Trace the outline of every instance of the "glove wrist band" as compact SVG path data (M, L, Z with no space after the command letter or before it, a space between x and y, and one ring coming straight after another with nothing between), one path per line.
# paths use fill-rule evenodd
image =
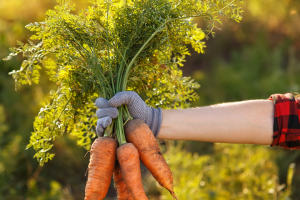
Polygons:
M153 133L156 139L158 135L161 127L162 121L162 110L161 108L155 109L156 108L151 108L151 112L148 113L148 118L147 122L150 122L150 124L146 123L149 127L150 129Z

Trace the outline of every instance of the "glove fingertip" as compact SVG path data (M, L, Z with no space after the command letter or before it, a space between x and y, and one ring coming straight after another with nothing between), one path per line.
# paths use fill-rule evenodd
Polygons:
M108 117L103 118L102 123L103 124L101 124L103 128L105 128L109 126L112 122L112 118L110 116L106 116Z
M102 126L101 125L97 125L96 130L96 132L99 137L103 137L104 133L104 130Z
M102 97L100 97L96 99L95 104L98 108L108 108L109 107L108 100Z

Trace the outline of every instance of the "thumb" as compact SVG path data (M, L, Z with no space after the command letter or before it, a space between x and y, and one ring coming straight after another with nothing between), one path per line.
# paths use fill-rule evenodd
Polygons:
M122 91L124 92L119 92L113 97L108 101L108 104L112 107L118 107L122 105L130 105L132 100L132 97L134 97L134 95L138 95L134 92L132 91Z

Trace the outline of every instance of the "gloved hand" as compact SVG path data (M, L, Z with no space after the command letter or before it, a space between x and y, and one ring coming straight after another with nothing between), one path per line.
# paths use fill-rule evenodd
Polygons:
M161 127L162 121L162 112L161 108L156 109L147 106L146 104L136 92L132 91L125 91L123 92L119 92L113 97L109 100L101 97L97 99L95 103L98 108L96 114L98 118L96 130L97 134L102 137L104 133L104 129L112 123L112 119L116 118L118 116L118 112L117 107L123 105L127 105L128 110L131 116L135 119L140 119L144 121L149 127L153 133L155 137L157 137Z

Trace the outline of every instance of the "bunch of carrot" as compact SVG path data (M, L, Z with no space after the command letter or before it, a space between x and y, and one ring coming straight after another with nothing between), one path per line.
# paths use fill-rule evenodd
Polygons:
M78 138L78 144L88 149L91 141L95 134L92 128L96 123L97 119L94 113L94 98L99 96L108 99L112 98L118 92L130 90L138 91L149 106L164 108L186 108L199 96L193 91L200 86L188 77L183 77L180 67L184 65L186 55L190 54L186 45L190 44L194 50L200 53L204 53L205 44L203 40L214 33L217 24L221 23L220 17L227 16L237 21L241 20L242 9L236 4L240 4L241 0L115 0L88 0L92 5L78 13L74 12L75 7L70 0L57 0L58 4L54 9L47 11L47 18L42 22L30 23L25 27L34 32L27 44L19 43L5 59L9 61L13 57L21 54L26 58L19 69L10 72L16 82L17 89L20 85L38 83L40 76L39 71L43 66L49 76L49 80L55 82L57 90L50 93L50 101L43 106L35 119L34 128L27 148L33 147L36 151L35 157L42 165L53 158L54 154L50 151L53 146L52 141L68 132ZM113 130L120 146L126 142L123 123L129 119L130 115L125 107L120 107L118 116L107 129ZM203 29L198 27L193 18L202 18L207 21L207 27ZM140 152L140 157L144 163L150 160L143 160ZM106 136L111 136L111 132L107 131ZM36 44L30 40L40 41Z
M124 128L126 138L129 143L125 143L118 146L117 141L110 137L97 138L92 145L90 161L88 169L89 171L88 179L85 191L85 200L102 200L106 196L112 177L114 179L118 200L144 200L148 199L143 188L140 167L140 160L141 160L161 186L169 190L172 196L177 199L173 189L173 176L167 164L160 151L159 147L153 134L147 125L141 119L134 119L126 123Z

